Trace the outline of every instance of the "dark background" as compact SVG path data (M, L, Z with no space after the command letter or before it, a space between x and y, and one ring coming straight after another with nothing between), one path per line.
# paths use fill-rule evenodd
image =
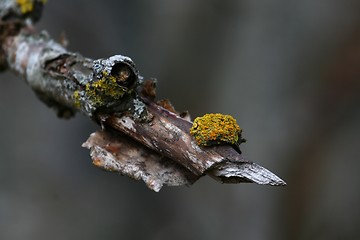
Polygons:
M360 92L360 1L284 1L214 1L170 1L166 0L144 1L59 1L49 0L37 30L46 29L56 40L64 30L70 43L68 48L93 59L118 54L130 56L135 62L142 76L158 78L158 97L170 99L179 111L189 110L194 118L209 112L219 112L233 115L244 130L244 135L248 142L241 147L247 158L260 164L277 174L288 183L287 187L258 186L254 184L222 185L205 176L191 187L165 188L158 193L148 190L143 183L102 171L92 166L88 151L80 146L98 127L80 114L70 120L58 119L54 111L47 108L21 79L9 72L1 73L0 102L0 239L190 239L360 239L360 176L359 172Z

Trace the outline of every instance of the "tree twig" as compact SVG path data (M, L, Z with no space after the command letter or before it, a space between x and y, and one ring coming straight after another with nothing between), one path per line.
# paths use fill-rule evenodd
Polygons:
M189 132L193 123L176 113L169 102L165 101L158 105L155 100L155 82L151 80L144 80L140 75L133 62L130 58L118 55L102 59L94 60L83 57L79 54L67 51L64 47L54 41L44 32L39 34L35 33L31 20L37 20L41 12L43 1L37 0L31 1L34 5L31 11L24 12L24 8L14 0L1 0L0 5L0 69L9 69L21 76L37 94L39 98L51 107L55 108L60 117L70 117L76 112L82 112L101 126L103 130L92 134L83 146L89 148L94 165L109 171L115 171L133 178L145 181L148 187L156 191L160 190L163 185L175 186L192 184L201 176L208 175L223 183L253 182L258 184L285 185L284 181L263 167L245 160L239 152L229 145L222 145L210 147L202 147L198 145Z

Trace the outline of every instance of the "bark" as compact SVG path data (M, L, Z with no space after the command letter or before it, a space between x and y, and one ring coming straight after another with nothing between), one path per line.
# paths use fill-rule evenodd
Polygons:
M94 165L109 171L115 172L145 181L148 187L156 191L160 190L163 185L173 186L190 185L202 176L208 175L223 183L253 182L258 184L285 185L284 181L271 172L260 166L244 159L241 154L230 145L222 145L210 147L200 147L189 133L192 122L176 112L168 101L156 102L155 82L151 80L144 80L140 75L135 65L131 59L121 55L95 60L84 57L77 53L69 52L60 44L52 40L45 32L35 33L32 22L41 16L42 1L33 1L35 8L30 12L25 13L15 1L3 0L0 4L0 68L11 70L21 76L36 93L40 99L49 106L55 108L60 117L70 117L76 112L81 112L97 123L102 127L102 131L94 132L82 146L89 148Z

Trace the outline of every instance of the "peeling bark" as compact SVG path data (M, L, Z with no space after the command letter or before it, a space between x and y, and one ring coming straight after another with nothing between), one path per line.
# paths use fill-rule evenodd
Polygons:
M196 181L199 177L171 159L165 157L154 151L150 150L143 145L132 140L124 135L108 131L98 131L91 134L89 138L82 146L90 149L90 154L94 165L110 172L117 172L137 180L143 180L149 188L157 192L164 186L175 186L190 185Z
M83 146L89 148L94 165L108 171L115 172L137 179L142 179L152 190L159 191L163 185L171 186L190 185L203 175L208 175L224 183L252 182L257 184L286 185L285 182L269 171L259 165L246 161L239 152L230 145L222 145L210 147L200 147L189 133L192 123L188 118L187 114L184 118L179 115L168 101L155 102L155 82L151 80L143 80L131 59L121 55L95 60L83 57L79 54L67 51L63 46L55 42L44 32L36 34L29 19L33 20L40 15L41 7L37 7L34 12L22 14L15 2L10 0L3 0L0 5L0 68L7 68L24 78L29 85L46 104L55 108L61 117L70 117L76 112L81 112L99 124L104 130L92 134ZM37 5L42 6L40 1L33 0Z

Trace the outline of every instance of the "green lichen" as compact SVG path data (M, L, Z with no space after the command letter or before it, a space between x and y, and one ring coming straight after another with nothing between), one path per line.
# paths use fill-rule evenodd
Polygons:
M115 77L111 75L104 71L102 74L102 78L97 80L86 83L83 91L78 90L74 92L73 96L75 100L75 106L80 107L82 102L86 102L91 104L95 108L103 106L117 101L123 97L125 93L127 93L128 89L119 85Z
M97 81L88 83L86 85L85 91L90 100L96 105L104 105L107 101L111 100L112 101L117 100L123 97L123 96L126 92L127 89L123 87L119 86L115 77L111 76L104 72L103 75L104 77Z
M190 130L190 134L194 137L198 145L203 146L208 146L222 144L238 144L242 142L241 135L241 129L234 118L229 115L218 114L206 114L201 117L197 117L194 121L192 126Z
M132 101L138 97L134 89L138 86L139 74L134 64L130 58L120 55L115 55L108 58L94 60L91 67L92 72L87 72L86 76L80 78L74 75L76 85L72 90L73 92L71 97L74 107L91 117L96 113L100 112L115 113L132 110L142 118L146 113L142 106Z
M16 0L16 3L19 5L21 13L24 14L31 12L34 10L34 6L35 2L42 2L40 3L44 4L48 1L46 0Z
M75 107L80 108L81 104L81 94L79 90L75 90L77 91L74 91L73 96L75 100Z

